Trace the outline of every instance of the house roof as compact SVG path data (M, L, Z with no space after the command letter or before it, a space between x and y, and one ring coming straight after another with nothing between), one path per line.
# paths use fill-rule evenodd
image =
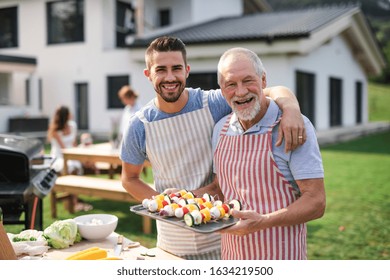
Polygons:
M133 36L130 41L129 48L145 48L154 39L160 36L168 35L180 38L187 46L191 45L220 44L254 41L272 44L280 41L305 39L317 41L304 45L298 45L300 49L281 49L279 52L306 53L338 34L345 33L352 46L357 44L361 47L355 47L354 51L359 55L364 62L367 73L378 74L385 65L385 59L371 31L370 27L361 12L359 7L350 5L319 7L298 10L260 13L243 16L225 17L195 25L172 29L164 29L138 38ZM323 31L326 30L327 35L314 36ZM276 53L278 48L273 48ZM359 40L367 41L363 43Z
M315 8L290 11L260 13L243 16L225 17L180 29L170 30L162 30L144 37L135 39L133 43L129 47L146 46L155 38L164 35L168 35L177 37L187 44L199 44L231 41L254 40L271 40L280 38L303 37L308 37L310 33L356 9L357 7L345 6L341 7Z

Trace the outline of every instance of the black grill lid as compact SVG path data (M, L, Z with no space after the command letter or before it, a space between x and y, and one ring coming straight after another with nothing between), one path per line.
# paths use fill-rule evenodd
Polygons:
M0 134L0 182L27 182L30 178L30 161L35 157L42 151L43 147L43 143L38 139L33 139L20 136Z
M12 135L0 134L0 150L6 150L18 153L25 154L28 159L32 159L34 157L39 153L40 153L43 148L43 142L38 139L30 138L19 136Z

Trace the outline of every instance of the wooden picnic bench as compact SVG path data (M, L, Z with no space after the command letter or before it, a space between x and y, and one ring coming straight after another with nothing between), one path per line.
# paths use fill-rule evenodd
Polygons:
M51 216L56 219L57 215L57 201L60 200L66 199L69 206L69 212L74 214L74 203L71 195L83 195L95 197L99 197L105 199L127 202L134 203L140 203L134 198L124 189L120 180L76 175L65 175L57 178L56 182L51 192ZM150 234L152 225L150 218L143 216L143 232L146 234ZM61 193L65 193L67 195L61 198Z

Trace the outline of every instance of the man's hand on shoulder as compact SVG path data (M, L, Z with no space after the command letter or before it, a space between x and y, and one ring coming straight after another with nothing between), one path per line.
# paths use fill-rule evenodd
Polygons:
M285 143L285 151L286 153L290 151L294 150L299 146L304 144L307 138L306 131L303 118L300 111L299 106L296 106L293 104L289 105L285 105L283 109L283 113L281 121L279 126L278 137L276 142L276 146L281 146L284 137Z
M277 86L273 87L264 89L264 94L272 98L277 104L283 112L283 116L279 127L278 136L276 146L280 146L285 139L285 151L286 153L295 149L299 146L305 143L306 139L306 132L303 118L300 110L299 103L294 94L287 87L281 86Z

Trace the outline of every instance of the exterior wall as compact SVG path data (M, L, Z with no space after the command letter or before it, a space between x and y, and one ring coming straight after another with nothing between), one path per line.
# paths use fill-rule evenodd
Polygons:
M342 92L343 96L342 103L342 126L351 126L355 125L355 83L361 80L363 87L363 123L368 122L367 101L367 81L363 70L353 57L348 46L345 41L341 36L337 36L325 45L305 56L301 56L293 57L290 62L291 75L294 75L297 70L305 71L314 73L316 77L315 91L316 97L315 113L316 125L316 130L324 130L330 128L329 117L329 78L334 77L342 80Z
M103 33L102 40L102 50L107 51L112 50L116 48L116 44L115 23L115 2L111 0L99 0L95 2L101 2L102 7L100 11L98 9L96 12L98 16L95 18L102 18L102 20L99 26L100 26Z
M214 0L212 1L206 0L144 0L145 18L146 22L154 27L158 26L158 11L165 8L171 9L172 22L170 27L192 24L201 22L217 18L222 16L241 15L243 10L241 0ZM145 33L154 31L154 28L145 28Z
M195 23L222 17L225 16L232 16L239 15L243 14L243 5L241 0L212 0L214 1L206 0L192 0L192 18ZM185 16L183 20L186 20Z

